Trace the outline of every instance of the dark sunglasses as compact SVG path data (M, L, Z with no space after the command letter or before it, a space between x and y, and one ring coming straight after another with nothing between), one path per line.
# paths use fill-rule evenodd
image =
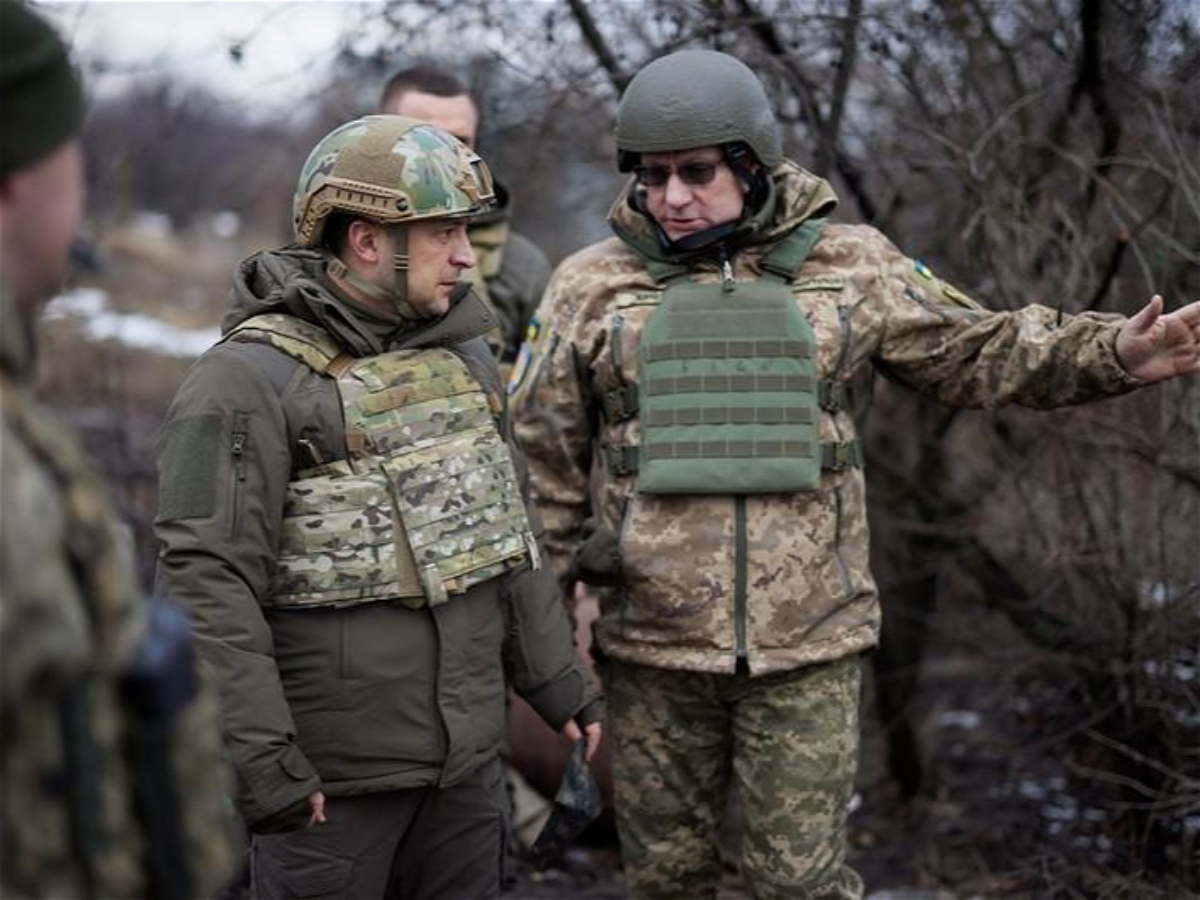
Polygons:
M665 165L636 166L633 170L638 182L645 187L658 188L666 185L672 173L676 174L684 184L691 186L702 186L711 183L715 177L720 162L693 161L685 163L675 168Z

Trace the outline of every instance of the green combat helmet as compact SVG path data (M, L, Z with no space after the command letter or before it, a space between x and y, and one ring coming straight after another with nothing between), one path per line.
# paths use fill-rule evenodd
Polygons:
M400 116L376 115L360 118L338 127L316 145L302 168L293 200L293 223L296 242L305 247L321 247L326 224L332 215L342 213L392 226L396 246L394 291L388 292L348 271L337 258L330 259L330 268L375 299L392 301L403 316L413 316L407 301L407 232L402 226L421 220L471 217L488 211L496 202L492 177L484 160L451 135L430 124Z
M633 79L620 100L617 113L616 136L619 171L632 171L642 153L669 152L705 146L745 143L763 166L770 170L782 160L782 135L772 107L759 78L744 64L728 54L706 50L685 50L662 57L643 67Z

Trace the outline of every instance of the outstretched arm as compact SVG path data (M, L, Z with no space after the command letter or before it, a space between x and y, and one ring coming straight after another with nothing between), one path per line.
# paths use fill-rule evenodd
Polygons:
M1163 298L1156 294L1143 309L1136 314L1121 328L1116 341L1116 351L1119 362L1130 375L1147 382L1152 382L1192 373L1200 373L1200 300L1168 314L1163 314Z

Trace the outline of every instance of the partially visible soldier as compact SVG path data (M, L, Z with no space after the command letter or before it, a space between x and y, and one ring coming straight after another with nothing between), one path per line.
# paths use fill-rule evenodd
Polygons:
M0 0L0 358L0 786L0 897L211 897L232 873L234 854L215 704L198 687L186 618L177 608L145 600L136 583L130 542L78 443L32 396L36 321L42 306L63 284L71 241L80 222L84 192L82 160L77 134L82 118L82 95L65 48L51 28L22 3Z
M604 588L596 637L604 654L617 819L628 885L634 898L715 898L720 869L713 838L731 778L738 783L746 817L741 867L754 898L855 900L863 884L846 862L845 824L859 748L860 655L878 640L879 608L870 572L861 456L846 396L846 383L872 366L950 405L1052 407L1110 396L1159 379L1200 371L1200 302L1163 316L1159 296L1132 318L1087 314L1062 319L1042 306L991 313L908 257L872 227L828 223L837 201L829 185L783 157L781 132L763 87L751 69L726 54L692 50L657 59L637 73L620 102L617 119L618 167L634 176L609 214L615 237L572 255L556 271L537 317L545 326L532 345L532 363L515 371L513 404L555 563ZM603 468L598 492L589 491L593 461Z
M472 220L468 234L477 262L463 277L499 318L499 330L489 335L488 340L506 376L516 358L531 319L548 282L551 268L544 251L511 228L512 206L509 193L498 181L495 185L497 203L494 209ZM380 111L428 121L453 135L469 147L475 148L479 122L478 108L462 83L446 71L421 64L398 72L386 83L380 102Z
M504 782L498 755L505 724L506 678L552 728L577 741L585 732L589 757L600 739L600 701L576 665L571 629L552 572L541 567L540 522L528 504L524 462L511 439L502 381L483 337L497 319L459 278L475 261L466 233L471 216L487 211L494 195L486 163L436 126L397 116L371 116L341 125L318 143L301 170L293 202L295 245L250 256L237 271L219 342L192 367L169 410L160 445L159 586L188 603L204 654L223 678L226 740L240 780L239 807L254 835L252 883L257 897L484 898L498 895L504 851Z

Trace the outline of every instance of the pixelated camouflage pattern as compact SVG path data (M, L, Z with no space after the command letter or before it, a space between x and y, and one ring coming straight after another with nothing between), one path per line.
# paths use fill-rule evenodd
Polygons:
M150 889L145 857L149 837L134 807L134 775L125 747L133 719L121 696L121 681L147 624L127 538L119 532L115 513L73 437L36 405L28 388L4 374L0 376L0 496L4 506L0 536L0 838L0 893L5 897L82 897L90 879L92 896L130 898L148 896ZM226 804L229 777L220 757L220 727L213 698L205 691L182 711L165 746L181 805L179 826L196 896L210 896L233 875L235 826ZM66 763L60 706L67 690L84 689L97 786L94 829L86 867L73 840L66 794ZM6 338L3 372L12 373ZM6 330L17 324L5 311Z
M659 900L701 900L715 897L720 878L720 861L715 839L731 776L742 796L745 819L740 864L750 895L761 900L808 898L860 900L862 882L846 864L844 837L847 806L853 792L858 753L859 657L854 657L763 677L673 671L613 662L604 670L613 761L614 798L627 884L631 897Z
M639 419L606 423L598 413L604 393L638 382L638 346L642 331L661 299L661 288L647 272L642 257L627 244L650 240L651 226L621 196L612 212L613 225L626 240L609 239L570 256L556 271L537 316L540 324L529 364L520 368L512 386L517 438L528 454L534 494L546 524L546 548L559 572L565 570L589 514L619 534L624 586L602 592L597 637L604 652L626 661L697 671L732 671L735 666L735 500L725 496L654 496L637 492L637 478L607 465L598 472L594 503L590 489L594 461L604 461L603 445L638 444ZM946 404L981 407L1018 403L1039 408L1068 404L1129 390L1137 383L1120 368L1113 349L1121 318L1094 314L1066 317L1038 304L1010 312L990 312L921 269L873 227L830 224L793 282L796 301L817 335L817 378L850 381L872 365ZM862 471L825 471L815 491L756 495L747 498L746 650L751 672L761 674L852 654L876 643L879 622L876 588L868 568L868 536ZM801 221L830 209L835 197L824 182L787 160L773 171L777 195L773 217L732 262L738 280L757 278L760 258ZM821 412L820 441L851 441L856 429L848 411ZM720 280L716 265L700 261L691 276L704 283Z
M477 215L489 209L496 199L491 174L482 159L454 137L432 125L403 117L379 115L363 117L338 127L318 143L303 165L293 200L293 221L296 241L305 246L318 246L325 220L332 212L344 212L381 222L398 223L427 219Z
M459 357L448 350L404 350L358 359L340 356L333 341L316 339L314 327L282 315L252 317L230 336L267 342L313 368L336 376L343 407L348 459L301 471L288 486L275 568L265 606L344 606L395 598L415 608L437 604L525 563L537 563L536 547L510 452L496 427L492 403Z

